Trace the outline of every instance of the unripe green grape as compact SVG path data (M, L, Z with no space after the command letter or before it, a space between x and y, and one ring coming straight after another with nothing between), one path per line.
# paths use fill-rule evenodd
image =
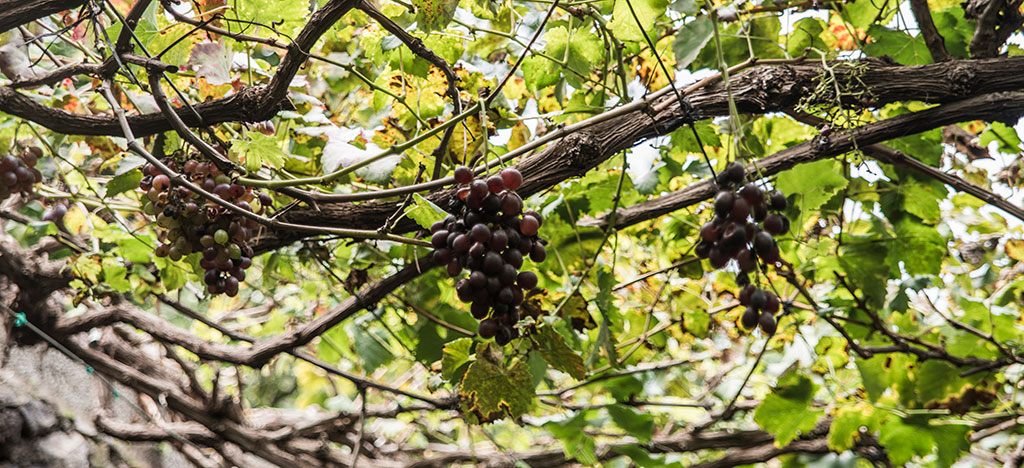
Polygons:
M229 236L227 231L223 229L218 229L214 234L214 239L217 244L225 244L228 240Z

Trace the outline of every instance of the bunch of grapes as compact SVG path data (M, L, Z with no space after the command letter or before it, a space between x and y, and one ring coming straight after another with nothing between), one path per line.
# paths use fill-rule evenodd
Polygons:
M745 169L740 163L734 162L718 175L719 191L714 200L715 218L702 226L700 231L701 241L695 248L695 252L701 259L708 259L712 267L719 269L723 268L734 258L742 272L750 272L755 270L758 256L766 263L773 264L780 260L778 246L773 236L788 232L789 220L779 212L788 205L784 194L777 190L766 193L752 182L741 186L738 190L732 189L745 179Z
M455 171L455 180L464 186L458 190L457 197L463 205L456 215L450 215L431 226L434 264L446 266L448 275L458 277L464 269L469 270L468 277L460 279L456 285L456 292L460 300L471 304L470 310L474 318L480 320L478 334L485 339L493 337L499 345L504 345L519 335L514 326L519 320L519 306L523 302L524 292L537 287L538 275L529 271L519 271L527 257L538 263L544 261L547 255L543 240L536 235L544 220L539 213L531 210L523 211L523 201L515 191L522 185L523 179L519 170L509 168L487 178L474 180L472 171L468 167L460 166Z
M777 326L775 315L780 311L780 298L770 291L758 288L751 284L747 284L740 292L739 302L747 307L740 320L744 328L751 329L759 326L764 333L769 336L775 333Z
M166 229L158 234L162 244L155 249L155 255L176 261L193 253L201 253L200 266L205 270L204 281L210 294L226 294L233 297L238 293L240 281L246 279L245 270L252 264L253 248L248 244L258 226L256 221L239 216L218 204L203 198L185 187L174 187L170 178L153 165L147 163L142 170L144 175L138 187L145 193L143 210L148 214L156 216L158 225ZM182 175L209 192L247 211L262 214L272 201L268 195L234 183L213 164L190 160L182 165ZM172 161L167 166L174 168Z
M701 259L707 259L714 269L723 269L734 259L740 271L736 282L744 287L740 295L742 304L749 306L741 321L745 328L751 329L759 325L766 334L774 333L776 326L774 315L779 309L778 297L767 291L756 289L750 282L748 274L757 269L758 258L766 264L775 264L781 260L778 245L773 237L789 231L790 221L780 212L786 208L787 202L785 195L777 189L767 193L751 181L743 185L747 175L742 163L734 162L717 175L716 181L720 190L714 200L715 218L701 227L700 233L701 241L695 248L695 252Z
M28 147L18 156L11 154L0 157L0 202L12 194L20 192L24 194L31 192L33 185L42 181L42 175L35 167L38 160L42 153L40 149L35 147Z

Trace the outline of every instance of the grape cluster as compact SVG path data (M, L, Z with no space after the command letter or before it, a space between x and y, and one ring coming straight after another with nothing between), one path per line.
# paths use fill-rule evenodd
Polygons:
M722 269L734 258L743 273L755 271L758 256L766 263L773 264L780 260L779 248L773 236L788 232L789 220L779 212L786 208L787 202L784 194L777 190L766 193L752 182L735 189L746 177L744 166L738 162L734 162L716 177L720 190L714 200L715 218L702 226L700 233L701 241L695 248L695 252L701 259L708 259L713 268Z
M240 281L246 279L245 271L252 263L253 249L248 243L259 225L253 220L241 217L218 204L203 198L185 187L174 187L170 178L153 165L147 163L142 169L144 175L138 186L145 193L143 210L148 214L156 216L157 224L165 229L158 234L161 243L155 250L155 255L176 261L193 253L201 253L200 266L205 270L204 281L210 294L237 295ZM247 211L262 214L272 201L268 195L234 183L229 176L210 163L188 160L182 166L181 174L207 191ZM168 166L174 169L174 162L168 162Z
M434 264L446 266L448 275L458 277L465 268L470 274L456 283L456 292L459 300L471 304L470 310L474 318L481 320L477 331L482 338L494 338L499 345L505 345L519 334L514 326L519 320L519 306L523 302L524 292L537 287L538 275L529 271L519 271L527 257L538 263L544 261L547 255L543 240L536 235L544 220L539 213L531 210L523 211L523 201L515 191L523 184L522 174L514 168L503 169L500 174L474 180L473 173L468 167L460 166L455 171L455 180L463 186L457 192L457 197L463 206L457 213L437 222L431 227Z
M766 192L752 182L744 183L747 177L745 169L741 163L733 162L715 177L719 190L714 200L714 219L703 225L700 231L700 241L695 248L695 252L701 259L707 259L714 269L723 269L734 259L740 271L737 277L737 284L743 288L739 295L740 303L748 307L741 318L741 325L747 329L761 328L764 333L771 335L775 333L777 325L775 317L780 308L779 298L774 293L758 288L751 283L749 273L757 270L758 258L766 264L775 264L781 260L778 245L773 236L780 235L789 231L790 221L780 212L788 206L785 195L777 190Z
M759 326L764 333L769 336L775 333L777 326L775 315L780 311L780 298L772 292L748 284L740 291L739 302L747 307L740 320L744 328L751 329Z
M38 160L42 153L38 147L28 147L18 156L11 154L0 157L0 202L12 194L20 192L26 194L31 191L33 185L42 181L42 174L35 167Z

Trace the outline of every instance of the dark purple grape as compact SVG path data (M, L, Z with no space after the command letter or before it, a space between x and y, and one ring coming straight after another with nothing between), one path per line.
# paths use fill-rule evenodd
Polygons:
M523 235L528 236L532 236L536 235L538 231L540 226L540 222L535 218L531 215L525 215L521 220L519 226L519 230Z
M713 247L708 254L708 258L710 263L712 267L716 269L720 269L724 267L728 262L729 258L718 249Z
M500 281L497 277L488 277L486 289L488 293L495 294L501 290L502 286Z
M490 307L487 305L476 301L471 304L470 309L471 313L474 318L479 320L484 319L487 315L489 311Z
M478 327L478 333L481 338L488 339L494 337L498 330L498 324L496 320L492 319L486 319L481 321Z
M544 222L544 220L540 213L534 210L527 210L522 214L531 216L537 220L540 226L542 226Z
M496 195L492 193L486 196L483 200L481 207L484 212L488 214L497 214L501 207L501 203L500 198Z
M521 173L516 168L508 168L502 171L500 175L505 187L510 190L517 190L522 185L523 177Z
M751 213L750 204L744 199L737 199L734 203L733 208L731 211L731 215L732 219L736 222L746 222L747 218Z
M507 345L511 341L512 337L512 328L504 326L499 326L495 337L495 343L501 346Z
M775 314L779 312L780 306L780 301L777 295L771 292L767 292L767 298L763 309L766 313Z
M449 232L445 230L439 230L432 235L431 239L431 243L435 249L439 249L447 246Z
M523 204L522 200L518 195L513 192L506 192L500 196L501 208L501 212L507 216L517 216L522 212Z
M484 255L488 250L485 244L479 242L475 242L469 250L469 255L472 257L480 257Z
M454 171L454 178L457 183L462 184L469 184L473 179L473 171L469 168L465 166L458 166Z
M741 272L750 272L755 270L756 266L755 258L753 254L750 250L746 249L742 249L735 257L739 265Z
M498 277L501 283L505 286L510 286L516 282L518 272L516 268L507 263L503 265Z
M777 330L777 324L772 314L762 313L759 319L759 324L761 329L765 334L770 336L775 334Z
M498 229L493 231L489 245L492 250L499 252L503 250L508 244L509 237L507 233L502 229Z
M546 258L546 249L543 244L539 243L535 243L530 253L530 258L532 262L538 263L543 262Z
M757 288L751 284L744 287L741 291L738 298L740 304L744 305L749 306L752 294Z
M769 195L769 205L771 209L776 211L780 211L784 210L787 206L787 201L785 196L782 192L777 190L773 190Z
M750 301L750 307L760 310L763 309L767 300L767 295L765 291L761 289L757 289L752 293Z
M756 222L763 222L768 215L768 210L764 203L753 206L752 211L753 217Z
M524 257L520 251L516 249L509 249L502 254L502 258L509 264L517 269L522 267L524 261Z
M230 197L230 186L227 184L219 184L214 187L213 193L219 197L226 200ZM154 188L158 187L154 181Z
M477 211L470 210L463 216L463 220L466 226L473 227L478 224L486 222L483 215Z
M739 195L751 205L755 205L763 203L762 192L754 183L749 183L740 188Z
M486 242L490 239L491 235L491 230L486 225L481 223L473 226L471 230L471 235L474 241L482 243Z
M504 183L501 177L497 175L492 175L486 179L486 183L489 189L492 194L498 194L502 192L505 188Z
M707 259L711 249L713 248L713 244L708 242L701 242L694 249L694 253L701 259Z
M709 222L702 226L700 233L701 238L705 241L711 243L718 241L720 233L716 226L713 223Z
M497 298L498 302L505 304L511 304L514 298L514 295L510 287L503 287L498 293Z
M486 287L487 283L487 278L485 274L481 271L472 271L468 278L470 284L476 289L481 289Z
M452 249L457 253L464 253L470 250L472 243L470 236L463 234L459 234L454 236L454 240L451 245ZM449 238L453 237L449 233Z
M494 252L487 252L485 255L483 265L483 271L490 276L499 273L504 263L501 256Z
M524 294L522 288L518 286L514 286L510 289L512 289L514 296L513 303L511 303L515 306L519 306L523 302L524 298Z
M733 192L724 190L718 193L714 202L714 212L722 216L727 216L731 213L735 200L735 196Z
M454 259L448 263L446 268L447 272L450 277L454 277L460 274L462 270L462 266L457 259Z
M219 278L219 273L215 270L208 270L204 275L204 282L208 285L212 285L216 283Z
M522 289L529 290L535 288L537 285L539 280L537 276L534 272L528 271L524 271L519 273L517 279L517 283Z
M474 180L470 185L471 197L475 197L482 201L487 195L489 191L488 185L485 181L481 180Z
M742 182L746 174L743 164L737 161L734 161L727 166L724 172L725 172L730 182L737 184Z
M469 283L468 279L463 278L456 283L456 290L457 296L461 301L467 303L472 301L474 291L472 287Z
M744 328L749 330L754 328L758 325L758 321L760 314L757 309L748 306L742 315L741 320L741 324Z
M454 255L452 251L448 249L438 249L440 250L435 250L432 256L435 265L445 265L453 259Z
M767 254L771 252L772 248L776 243L769 232L761 231L754 236L753 244L756 252L763 257Z
M764 221L763 225L765 231L771 234L776 235L783 233L783 216L776 213L774 213L767 216Z

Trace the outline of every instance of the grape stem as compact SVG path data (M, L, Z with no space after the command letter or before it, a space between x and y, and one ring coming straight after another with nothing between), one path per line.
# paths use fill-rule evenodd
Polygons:
M200 196L240 216L254 221L270 228L320 234L334 234L354 238L384 240L426 247L432 246L429 242L371 230L365 230L311 226L284 222L268 218L246 210L215 195L201 188L169 167L146 150L135 137L129 125L123 109L113 95L111 91L113 84L109 79L104 81L100 90L117 117L129 147L166 175L177 185L183 186Z

